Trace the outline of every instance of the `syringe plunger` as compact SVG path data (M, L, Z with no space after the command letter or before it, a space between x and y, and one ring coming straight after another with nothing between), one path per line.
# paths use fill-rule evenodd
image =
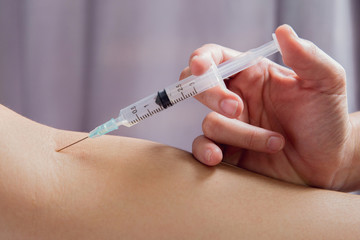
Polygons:
M89 133L89 138L93 138L98 137L117 129L121 125L129 127L134 125L147 118L177 103L194 96L215 86L220 85L224 86L223 80L255 64L262 58L275 53L280 50L275 34L273 34L273 41L267 43L257 48L250 50L235 57L217 66L213 63L209 70L204 74L200 76L196 76L192 75L184 79L169 86L158 92L140 100L137 102L121 110L118 117L116 119L112 119L96 128Z

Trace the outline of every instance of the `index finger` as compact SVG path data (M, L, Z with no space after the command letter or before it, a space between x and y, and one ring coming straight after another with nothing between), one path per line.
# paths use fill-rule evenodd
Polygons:
M190 58L189 63L189 67L185 68L180 77L180 80L191 75L200 75L205 73L209 68L213 62L217 65L239 54L239 52L219 45L213 44L206 44L193 52ZM217 86L210 89L195 96L195 98L208 107L213 110L228 117L233 118L238 116L241 114L243 107L243 103L239 96L227 89Z
M232 49L228 48L215 44L206 44L201 47L195 50L191 55L189 60L189 64L190 70L193 75L200 75L204 73L208 70L212 63L213 60L217 66L218 65L240 54L241 53Z

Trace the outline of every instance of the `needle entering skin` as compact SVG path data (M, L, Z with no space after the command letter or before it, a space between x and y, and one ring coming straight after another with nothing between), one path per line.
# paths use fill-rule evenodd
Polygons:
M59 152L65 149L78 143L88 138L88 136L85 137L81 139L66 146L62 148L56 150L56 152Z

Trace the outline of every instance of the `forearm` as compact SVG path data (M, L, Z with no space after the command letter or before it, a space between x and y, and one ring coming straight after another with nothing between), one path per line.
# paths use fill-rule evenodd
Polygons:
M0 154L0 238L55 239L132 239L136 238L157 239L193 239L208 238L217 239L310 238L348 238L359 235L360 213L359 207L360 199L356 196L329 191L307 188L284 183L241 170L226 166L211 168L202 165L195 161L189 153L166 146L136 139L105 136L97 139L85 141L80 144L61 153L55 153L56 148L81 137L85 134L51 129L22 118L12 112L0 115L0 130L10 138L0 140Z
M40 236L60 236L69 239L101 239L122 238L173 239L180 238L195 239L206 238L229 239L233 238L256 239L263 239L264 235L269 238L288 239L321 237L325 238L345 236L351 237L357 231L357 227L360 222L359 198L346 194L302 187L284 183L227 166L208 168L195 161L190 154L167 146L139 140L114 137L104 137L92 141L88 141L64 154L57 161L64 162L56 167L57 181L51 177L47 180L53 182L56 190L51 192L48 202L42 209L47 209L47 216L36 215L38 220L48 227ZM54 138L69 138L69 132L62 132ZM74 138L79 138L76 132Z
M141 140L113 137L105 137L92 141L88 141L66 153L61 155L62 161L67 163L62 165L58 172L59 180L56 184L58 190L52 193L57 197L52 198L50 217L53 228L51 232L67 232L71 238L98 239L124 238L171 239L181 238L192 239L209 238L228 239L232 238L263 239L265 231L268 238L312 238L316 236L326 238L337 236L352 236L356 231L360 232L357 227L360 222L359 198L346 194L301 187L276 181L238 169L225 166L209 168L198 163L188 153L166 146ZM68 139L68 132L60 132L60 138ZM97 229L89 235L86 229ZM302 229L307 229L306 234Z

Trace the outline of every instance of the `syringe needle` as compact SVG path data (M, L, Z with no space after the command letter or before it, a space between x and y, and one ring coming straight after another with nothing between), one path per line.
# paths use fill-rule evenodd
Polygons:
M88 136L85 137L81 139L66 146L60 149L56 150L56 152L59 152L67 148L80 142L88 138Z
M224 62L217 66L214 61L207 72L200 76L196 76L192 75L161 90L138 101L120 110L119 114L117 118L113 118L103 124L100 125L91 131L88 136L60 149L56 150L57 153L88 138L93 138L101 136L117 129L122 125L128 127L130 127L155 114L177 103L201 93L216 86L224 85L223 79L225 79L259 62L261 59L279 51L280 49L275 34L273 34L273 40L257 48L250 50Z

